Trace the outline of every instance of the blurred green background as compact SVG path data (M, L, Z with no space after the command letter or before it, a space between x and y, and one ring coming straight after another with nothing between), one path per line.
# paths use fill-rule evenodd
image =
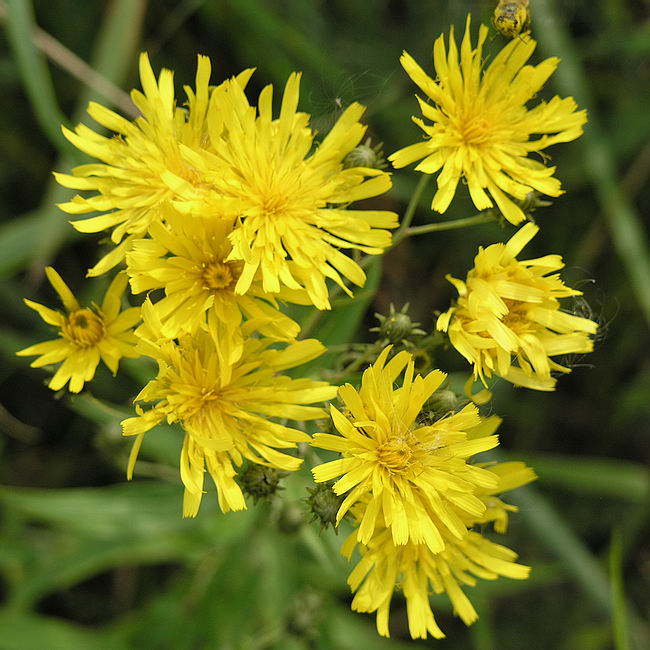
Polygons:
M500 432L504 456L526 460L538 470L539 482L510 496L521 508L503 541L534 567L531 579L521 583L504 579L468 590L482 618L469 630L452 615L444 598L435 602L445 641L409 642L403 600L394 597L390 641L376 636L373 617L351 613L345 579L349 568L337 552L343 537L301 522L307 476L291 476L280 501L226 516L219 514L214 493L207 494L197 520L180 519L182 491L176 468L181 435L163 427L147 439L133 483L123 478L129 442L120 437L119 422L151 368L141 363L126 363L115 381L104 368L82 396L55 395L45 387L45 372L33 370L13 352L51 334L21 300L24 296L54 306L55 295L43 280L42 266L51 263L86 301L102 295L107 279L85 284L84 272L98 257L97 237L77 235L55 205L71 195L53 183L51 170L67 171L82 158L59 136L58 124L79 122L91 97L111 106L125 101L119 90L137 86L137 55L147 49L155 69L175 69L179 102L182 84L192 84L197 52L212 56L214 81L254 65L253 96L268 82L282 86L291 70L303 70L301 109L311 112L316 128L325 132L346 105L355 100L366 104L369 132L389 153L421 137L408 117L417 111L413 86L397 63L405 48L430 72L432 40L454 23L461 30L467 11L487 22L495 4L487 0L223 0L143 1L7 0L1 4L0 57L0 146L0 295L3 305L0 345L2 356L0 532L0 646L3 650L186 649L251 650L439 648L600 650L650 647L650 354L650 262L647 254L650 160L650 2L646 0L530 0L539 58L554 55L563 60L543 96L572 94L591 114L584 138L549 150L567 193L536 217L543 230L527 250L529 254L562 253L569 282L586 293L573 307L601 323L594 354L570 361L575 370L548 395L497 384L493 410L505 419ZM378 265L355 307L341 303L317 322L312 333L334 346L365 339L374 314L410 300L413 317L431 330L434 310L446 309L453 293L443 274L464 275L478 246L510 237L512 230L491 224L408 239L384 258L381 278ZM409 169L394 173L394 190L374 204L402 213L418 179ZM429 212L430 185L414 218L417 225L441 218ZM462 190L446 220L474 214ZM466 370L458 357L448 352L436 360L444 370ZM494 53L504 42L493 35L487 48Z

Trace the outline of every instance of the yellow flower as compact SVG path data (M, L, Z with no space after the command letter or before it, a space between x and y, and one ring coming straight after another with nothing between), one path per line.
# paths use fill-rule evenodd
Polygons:
M46 267L45 271L52 286L58 294L66 310L65 314L29 300L25 300L26 305L38 312L45 322L59 328L59 338L36 344L17 352L18 356L40 355L30 366L37 367L63 362L49 382L51 390L59 390L69 382L69 391L75 393L80 392L85 382L91 381L101 359L115 375L121 357L134 358L139 356L135 349L136 338L131 329L140 319L140 308L130 308L120 312L120 302L128 281L125 274L119 273L111 283L100 306L82 307L58 273L52 267Z
M149 301L145 301L143 308L146 327L151 338L142 340L140 345L143 353L156 359L159 365L158 376L147 384L135 400L154 404L147 412L138 406L137 417L126 419L122 424L124 434L136 436L127 474L130 478L144 434L165 419L169 423L179 422L186 433L180 460L181 477L185 487L184 516L196 516L202 497L205 467L215 481L221 511L240 510L246 507L241 490L235 481L236 467L242 464L244 458L256 463L294 472L303 460L277 450L295 448L298 442L307 442L310 438L305 432L274 422L271 418L287 418L306 421L324 416L323 409L305 405L333 398L337 388L307 378L295 379L277 373L309 361L324 352L322 344L312 339L293 343L282 349L269 349L274 340L246 337L242 355L235 363L223 364L215 352L215 345L208 333L200 330L193 336L182 337L178 342L160 338L160 325Z
M497 446L498 438L492 435L469 440L466 431L480 423L477 407L471 404L428 425L419 425L416 420L425 402L445 379L446 373L436 370L423 377L414 375L414 362L411 353L401 352L386 364L390 348L386 348L371 367L364 372L361 387L358 393L349 383L338 390L348 412L347 416L332 407L331 416L340 435L315 434L312 444L317 447L339 452L342 458L318 466L312 470L315 480L321 483L342 476L332 487L336 494L347 494L338 512L337 524L353 504L367 499L368 503L358 529L358 541L368 544L380 520L384 520L395 544L424 543L435 553L444 549L443 535L447 533L461 540L468 531L462 517L480 517L487 507L474 493L481 488L496 488L498 478L492 473L468 462L470 456ZM402 387L394 388L394 383L404 370Z
M351 606L354 611L370 613L375 612L378 634L388 637L390 604L394 590L399 586L406 600L409 631L412 638L426 638L428 633L437 638L444 638L444 634L436 623L429 601L431 591L437 594L446 593L452 603L454 612L468 626L478 619L477 613L461 586L475 586L477 578L493 580L501 576L517 579L526 579L530 571L529 567L516 563L517 554L505 546L494 543L475 531L469 531L460 539L444 533L445 548L437 554L424 544L409 543L396 546L388 528L379 525L375 533L367 544L359 544L355 533L350 534L340 552L349 558L357 544L362 557L349 576L348 583L355 594ZM366 507L362 505L355 514L360 520Z
M96 212L105 213L72 223L79 232L91 233L112 229L111 239L117 246L89 271L89 275L100 275L121 262L133 239L144 236L150 224L160 220L160 209L175 195L162 179L165 172L169 171L191 183L201 184L204 180L180 155L181 146L199 150L208 144L206 117L211 90L209 84L211 66L208 57L199 56L196 77L196 90L185 88L188 98L187 109L176 106L172 71L163 69L157 81L145 52L140 57L140 75L143 91L132 90L131 96L142 116L131 122L99 104L90 102L88 114L101 125L117 135L103 136L84 125L77 126L74 132L63 129L65 136L80 150L102 162L82 165L73 169L72 175L55 174L57 181L66 187L96 192L88 198L77 196L58 207L73 215ZM245 85L253 71L249 70L239 75L236 82Z
M554 356L592 352L593 342L589 335L596 333L597 325L594 321L561 311L559 298L582 295L580 291L567 287L556 272L564 267L560 255L548 255L535 259L517 261L517 255L540 229L528 222L506 244L498 243L478 250L473 269L469 271L465 282L450 276L446 277L456 288L459 294L458 303L438 318L437 329L448 332L451 344L474 366L474 377L485 383L485 377L491 377L493 373L517 385L539 390L553 390L556 385L550 371L570 372L569 368L563 366L552 360Z
M495 203L506 218L515 225L525 219L525 214L509 197L522 200L532 189L553 197L561 194L560 183L553 175L556 170L528 157L531 152L540 152L552 144L574 140L581 135L583 126L587 119L586 111L576 111L576 102L570 97L563 99L557 96L530 109L526 105L539 91L558 65L560 59L550 58L535 66L525 65L537 45L532 38L514 39L501 50L484 70L482 49L489 29L481 24L477 48L472 50L469 15L459 55L452 26L447 52L443 34L435 41L433 52L436 80L428 76L408 53L402 55L401 62L406 72L433 103L418 100L424 117L431 121L431 126L415 116L413 120L426 134L425 141L403 148L388 158L397 169L421 159L416 169L430 175L442 170L437 179L438 189L430 206L441 214L448 208L461 178L466 181L473 203L479 211L491 208Z
M228 81L212 93L208 115L211 150L198 152L183 148L187 163L207 179L207 185L197 187L169 173L164 178L180 197L173 203L177 209L189 215L230 214L239 218L230 237L233 249L229 259L243 262L243 269L236 286L236 293L246 293L259 272L265 293L279 293L282 287L306 290L312 303L319 309L330 308L326 280L331 278L349 293L342 278L362 287L366 277L361 267L339 249L357 249L368 254L380 254L391 242L390 228L397 226L397 217L393 212L349 209L350 203L376 196L388 190L391 184L389 175L381 170L362 167L344 168L344 159L360 142L367 128L359 122L365 108L356 103L348 107L321 143L314 143L315 133L309 127L309 115L297 111L300 74L291 74L285 88L279 117L274 120L272 108L272 85L262 89L257 108L251 106L239 84Z
M200 329L207 329L215 341L217 353L225 364L233 362L241 355L243 344L242 319L246 317L248 325L263 335L281 340L295 339L300 331L300 326L278 310L276 297L308 302L306 295L298 296L296 291L287 290L275 295L265 294L258 279L254 280L245 295L235 294L234 289L242 270L243 262L227 260L232 248L228 238L233 226L232 219L211 219L182 217L170 209L165 216L165 222L152 223L149 229L151 239L135 239L127 256L127 271L131 278L131 286L134 293L164 288L165 296L152 306L161 323L163 335L170 339L185 334L194 334Z
M429 601L429 593L446 593L452 602L454 612L469 626L479 617L460 585L475 586L476 578L493 579L504 576L516 579L527 579L530 568L513 562L517 557L514 552L485 538L475 530L470 530L460 539L443 530L444 549L437 554L424 544L418 544L411 541L404 545L396 545L384 521L380 519L374 534L367 544L360 544L355 530L342 545L341 553L349 558L357 545L361 555L361 560L350 575L348 581L355 596L352 603L352 610L370 613L377 611L377 629L382 636L390 636L388 623L390 603L394 590L399 587L406 599L409 630L412 638L426 638L428 632L438 639L444 637L434 618ZM496 532L506 532L508 512L518 511L516 507L503 502L497 495L525 484L537 478L532 469L520 462L482 464L497 478L497 482L491 489L479 488L476 493L488 506L483 516L474 517L465 513L463 517L468 529L493 522ZM491 436L498 427L502 419L491 415L467 432L468 438L474 440ZM363 521L369 502L366 498L352 509L358 526Z

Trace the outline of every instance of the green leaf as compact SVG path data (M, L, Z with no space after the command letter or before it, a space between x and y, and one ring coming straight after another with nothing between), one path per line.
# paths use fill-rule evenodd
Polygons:
M331 605L328 609L325 623L321 627L322 638L320 647L324 649L335 648L339 650L358 650L362 648L371 648L375 650L413 650L413 644L400 641L394 638L388 639L381 637L377 634L375 623L375 615L359 614L337 603ZM405 609L402 615L406 616Z
M0 502L38 521L43 521L92 538L110 540L120 536L143 539L205 527L210 534L218 527L219 533L229 539L242 534L250 516L248 511L217 516L214 512L216 498L213 492L208 492L203 499L210 503L211 518L183 519L181 505L183 489L179 479L178 486L158 481L138 481L99 488L48 490L0 487Z
M28 520L49 523L53 528L34 532L27 528L17 534L3 536L2 541L7 553L2 564L10 576L17 576L9 597L14 607L25 608L48 593L69 587L108 569L127 564L149 564L167 561L187 562L190 558L210 550L221 551L247 537L254 519L250 511L224 515L215 511L215 494L209 494L205 497L212 507L209 515L191 519L181 518L182 486L152 481L143 481L102 488L56 490L0 489L0 502Z
M100 630L89 630L56 618L26 614L17 614L4 611L0 611L0 628L2 632L0 643L1 650L128 650L128 646L122 644L112 636Z
M541 484L566 489L572 492L604 497L616 498L637 503L645 503L650 495L650 473L646 467L637 463L584 456L570 456L517 453L517 460L522 460L529 464L537 472Z
M73 155L78 155L76 151L61 133L61 124L67 121L59 106L46 62L43 56L37 51L32 38L35 28L32 4L30 0L7 0L7 24L10 43L35 115L43 131L58 150Z

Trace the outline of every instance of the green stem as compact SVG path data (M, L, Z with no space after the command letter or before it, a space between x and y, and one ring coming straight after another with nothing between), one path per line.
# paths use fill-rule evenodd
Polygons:
M314 330L323 317L325 312L312 307L311 311L301 324L301 332L300 334L301 338L308 338L313 330ZM336 288L339 289L338 284L332 291L330 295L332 297Z
M470 217L464 218L412 227L406 229L403 238L433 232L457 229L496 221L496 216L491 212L483 212Z
M411 223L421 196L432 176L423 174L410 199L399 228L394 234L390 250L394 248L405 239L411 236L433 232L457 229L496 221L497 217L494 212L490 210L479 213L471 217L411 227ZM323 313L315 310L305 321L302 328L303 336L312 331L323 316ZM366 255L358 264L365 270L374 262L379 261L377 256ZM330 303L343 292L339 285L333 287L330 293Z
M393 235L393 247L397 245L405 236L406 231L408 230L413 219L421 196L428 183L431 181L432 176L428 174L422 174L420 179L410 199L399 228Z

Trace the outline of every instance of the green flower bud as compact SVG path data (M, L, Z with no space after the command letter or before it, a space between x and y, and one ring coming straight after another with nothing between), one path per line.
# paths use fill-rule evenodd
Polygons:
M316 520L320 522L322 528L326 528L330 525L334 527L336 522L336 516L344 497L336 495L332 489L333 481L318 484L314 487L308 489L310 495L306 500L312 514L312 521Z
M441 389L434 392L424 405L421 414L418 419L419 423L425 425L430 425L444 417L461 409L468 401L465 397L461 397L452 391L447 389Z
M352 150L344 159L344 168L365 167L379 169L383 169L387 166L384 158L382 149L383 143L380 143L372 147L370 137L365 142Z
M280 479L287 475L287 473L276 469L256 464L249 464L238 477L237 480L245 494L253 497L255 504L259 500L269 499L275 494L278 489L282 489L279 485Z
M427 333L417 327L421 324L412 321L407 313L409 306L408 302L397 313L391 303L390 308L390 312L388 316L384 316L380 314L374 314L381 324L377 327L370 329L371 332L379 332L379 338L390 344L398 344L415 336L423 336Z

